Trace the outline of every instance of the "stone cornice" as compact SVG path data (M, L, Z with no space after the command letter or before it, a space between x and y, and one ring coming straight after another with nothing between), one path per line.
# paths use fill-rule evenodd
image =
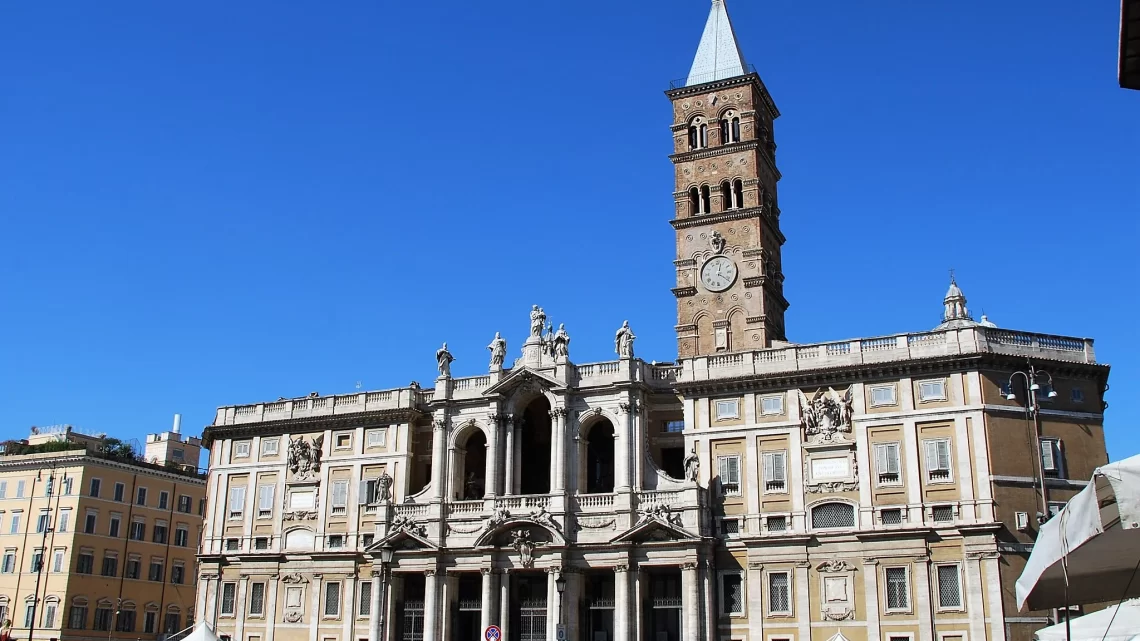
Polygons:
M672 100L691 95L697 95L723 89L748 85L755 85L761 95L761 97L773 120L779 117L780 113L758 73L753 72L745 75L694 85L674 88L666 91L666 95Z
M228 425L211 425L204 429L202 438L204 447L209 448L215 439L230 439L251 436L278 435L288 433L321 431L372 425L387 425L395 423L412 423L429 415L416 408L395 408L389 409L361 412L339 415L327 415Z
M682 152L668 156L673 163L678 163L713 158L730 153L745 151L759 151L756 155L768 166L777 181L782 180L782 175L776 165L774 160L765 150L761 149L759 140L755 139L734 143L729 143L713 147L708 147Z
M63 468L80 465L85 466L93 465L150 475L171 480L204 486L206 482L206 475L171 472L156 465L144 463L133 464L112 459L88 455L85 450L71 450L61 452L26 455L0 456L0 471L31 470L42 470L52 468Z
M697 287L690 286L686 287L675 288L671 290L676 298L682 298L694 296L697 292Z
M710 225L722 222L765 217L763 206L743 209L731 210L714 214L701 214L691 217L670 220L670 224L677 230L700 226Z

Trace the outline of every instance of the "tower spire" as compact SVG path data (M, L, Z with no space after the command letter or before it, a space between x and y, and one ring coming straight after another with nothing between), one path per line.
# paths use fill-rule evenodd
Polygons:
M944 312L942 322L936 329L946 329L976 325L966 306L967 301L964 294L956 282L954 270L950 270L950 286L944 298Z
M712 0L711 10L692 66L686 81L686 86L690 86L745 75L748 71L748 67L738 44L725 4L724 0Z

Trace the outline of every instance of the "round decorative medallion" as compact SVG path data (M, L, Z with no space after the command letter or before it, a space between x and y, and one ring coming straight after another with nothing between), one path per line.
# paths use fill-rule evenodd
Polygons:
M753 338L752 336L754 342L759 342L760 338L760 335L758 334L753 334Z
M750 292L746 292L745 294L745 298L747 299L751 299L752 297L752 293Z
M689 241L693 241L694 239L694 238L691 234L687 234L689 235L686 235L686 240Z
M719 303L723 303L724 299L723 300L723 296L719 295L716 298L717 302Z
M732 294L730 298L731 300L735 302L739 300L739 296L736 294Z
M689 168L684 168L683 171L684 175L689 175L691 172Z
M704 167L702 166L698 166L697 168L698 172L703 173L704 171Z
M755 269L756 265L757 264L753 261L749 261L746 266L750 269Z
M682 103L682 109L685 110L689 110L691 107L690 103L686 102L684 103Z
M735 229L730 227L728 231L729 234L731 235L735 235Z
M702 297L700 300L700 302L702 306L707 305L708 300L707 297Z
M703 101L699 100L695 101L695 106L699 107L703 106Z
M694 301L690 300L686 303L688 307L692 307L693 306L693 302Z
M739 100L743 98L743 94L742 92L738 92L735 94L735 98Z
M712 171L717 169L717 165L714 163L712 163L710 167Z
M745 159L741 159L740 162L741 165L745 165L747 164L747 160Z
M699 238L703 240L706 239L706 234L704 233L700 233Z

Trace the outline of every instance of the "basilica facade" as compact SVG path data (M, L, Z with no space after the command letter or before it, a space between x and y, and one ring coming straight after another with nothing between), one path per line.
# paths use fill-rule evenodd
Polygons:
M1039 526L1107 460L1102 424L1108 366L1097 363L1091 340L1009 330L971 318L963 292L953 282L943 301L943 323L916 332L815 344L787 342L773 122L780 114L759 76L743 60L723 1L715 0L690 75L667 92L673 115L678 360L647 363L636 354L635 327L616 326L613 361L583 364L572 361L568 335L536 306L518 320L522 352L512 363L505 338L494 336L487 373L453 377L447 344L438 349L436 385L220 407L203 437L210 450L208 505L200 554L197 614L231 641L431 641L480 639L494 625L507 640L648 641L1021 641L1058 614L1015 611L1012 590Z

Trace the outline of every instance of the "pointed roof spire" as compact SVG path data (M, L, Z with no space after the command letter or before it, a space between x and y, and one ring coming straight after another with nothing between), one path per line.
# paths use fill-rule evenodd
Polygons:
M686 81L686 86L690 86L748 74L748 66L740 49L726 8L724 0L713 0L711 10L692 66Z
M977 324L970 315L966 305L967 301L964 294L957 284L953 271L951 270L950 286L944 298L944 308L943 321L934 329L938 330L972 326Z

